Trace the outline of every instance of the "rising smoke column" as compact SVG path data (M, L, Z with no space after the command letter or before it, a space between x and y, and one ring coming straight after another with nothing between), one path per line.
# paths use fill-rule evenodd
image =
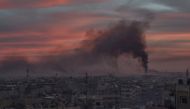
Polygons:
M120 21L114 25L113 26L106 29L96 31L92 32L88 32L86 40L82 41L80 46L76 49L72 50L69 52L63 52L61 48L60 53L57 54L59 55L48 56L43 58L41 62L37 63L32 63L28 62L26 58L20 57L22 58L16 58L18 57L13 58L7 57L8 58L4 61L0 63L0 70L6 71L8 69L12 70L19 69L27 68L28 66L26 65L30 65L34 70L36 67L40 67L43 72L45 68L46 69L52 71L60 71L64 73L69 73L73 71L71 70L77 70L77 72L80 72L80 69L85 67L86 68L91 69L91 67L96 66L98 66L94 69L98 71L103 66L100 66L103 61L106 61L106 64L111 65L115 65L113 66L117 67L117 60L120 55L132 55L133 57L138 59L141 63L146 73L148 69L148 55L146 51L145 35L145 31L148 27L148 23L147 22L137 21Z
M102 31L98 31L95 35L95 37L94 39L89 41L85 46L90 47L92 53L98 56L111 56L115 58L118 58L120 55L125 54L130 54L135 58L139 59L139 61L141 61L143 67L144 67L146 73L148 69L148 53L146 52L145 33L146 28L147 30L148 24L147 22L133 21L132 22L120 21L119 23L112 27L108 29Z

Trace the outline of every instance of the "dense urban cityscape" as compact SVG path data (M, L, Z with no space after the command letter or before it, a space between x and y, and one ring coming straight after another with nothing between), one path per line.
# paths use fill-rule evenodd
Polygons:
M190 0L0 0L0 109L190 109L190 76L189 74L190 64Z
M149 74L139 75L134 75L123 77L114 76L113 74L102 76L90 76L86 73L84 76L76 77L59 77L57 74L53 77L46 77L32 78L27 74L25 78L21 79L13 80L0 80L0 109L182 109L180 108L175 108L175 101L172 101L171 91L177 83L179 78L181 78L185 81L187 74L184 73L183 76L181 73L177 74L165 75L153 75ZM180 84L182 84L182 80Z

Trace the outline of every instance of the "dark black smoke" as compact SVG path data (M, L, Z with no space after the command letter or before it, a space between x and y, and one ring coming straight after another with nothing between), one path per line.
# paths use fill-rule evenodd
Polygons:
M148 55L146 51L145 35L145 31L148 27L148 23L147 22L135 21L120 21L114 25L113 26L103 30L99 30L94 32L88 32L86 40L84 40L79 48L68 52L64 52L60 51L59 55L53 56L48 56L43 58L41 62L37 63L31 63L24 58L10 58L4 61L0 64L0 70L6 71L11 70L24 69L23 72L28 66L32 69L43 69L39 72L46 72L43 70L50 71L54 71L59 72L69 73L75 70L75 72L80 72L80 69L92 69L92 68L98 71L102 71L100 67L102 67L102 63L106 63L108 65L113 65L110 67L113 68L112 66L117 67L117 60L119 56L127 54L128 55L132 55L133 57L138 59L142 64L142 65L147 73L148 68ZM110 70L108 71L112 70L114 69L108 69ZM81 70L82 72L85 70Z
M95 34L94 39L86 42L88 44L84 44L85 46L90 47L92 53L98 56L103 56L101 55L110 56L116 58L123 54L131 54L134 58L138 58L141 62L145 70L146 73L148 69L148 55L146 51L145 34L145 30L147 29L148 25L148 23L146 22L134 21L131 22L121 21L119 23L112 27L108 29L103 31L99 31Z

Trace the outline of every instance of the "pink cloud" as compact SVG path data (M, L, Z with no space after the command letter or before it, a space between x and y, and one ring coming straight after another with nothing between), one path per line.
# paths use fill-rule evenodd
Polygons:
M0 8L2 9L17 8L34 8L49 7L57 6L62 5L76 4L87 3L93 3L102 2L106 0L0 0Z

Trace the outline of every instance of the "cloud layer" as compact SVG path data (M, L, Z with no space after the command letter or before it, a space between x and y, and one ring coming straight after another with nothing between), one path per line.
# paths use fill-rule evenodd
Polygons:
M155 69L164 70L168 68L159 67L166 61L172 65L174 62L178 67L179 72L187 67L186 61L190 59L190 50L189 52L190 45L189 41L190 34L189 30L190 26L189 21L190 15L189 13L190 9L188 5L189 1L188 0L176 1L175 2L168 0L98 0L0 0L0 58L1 60L8 56L22 56L31 61L37 61L42 57L58 55L60 51L65 52L71 51L81 46L82 41L86 40L86 31L96 29L101 29L106 27L121 19L124 19L129 21L134 20L141 21L150 20L152 21L150 30L148 31L146 39L148 43L148 50L150 54L150 66ZM167 69L173 71L172 67ZM183 61L185 65L180 65ZM165 51L165 55L161 54ZM180 62L178 66L178 61Z

